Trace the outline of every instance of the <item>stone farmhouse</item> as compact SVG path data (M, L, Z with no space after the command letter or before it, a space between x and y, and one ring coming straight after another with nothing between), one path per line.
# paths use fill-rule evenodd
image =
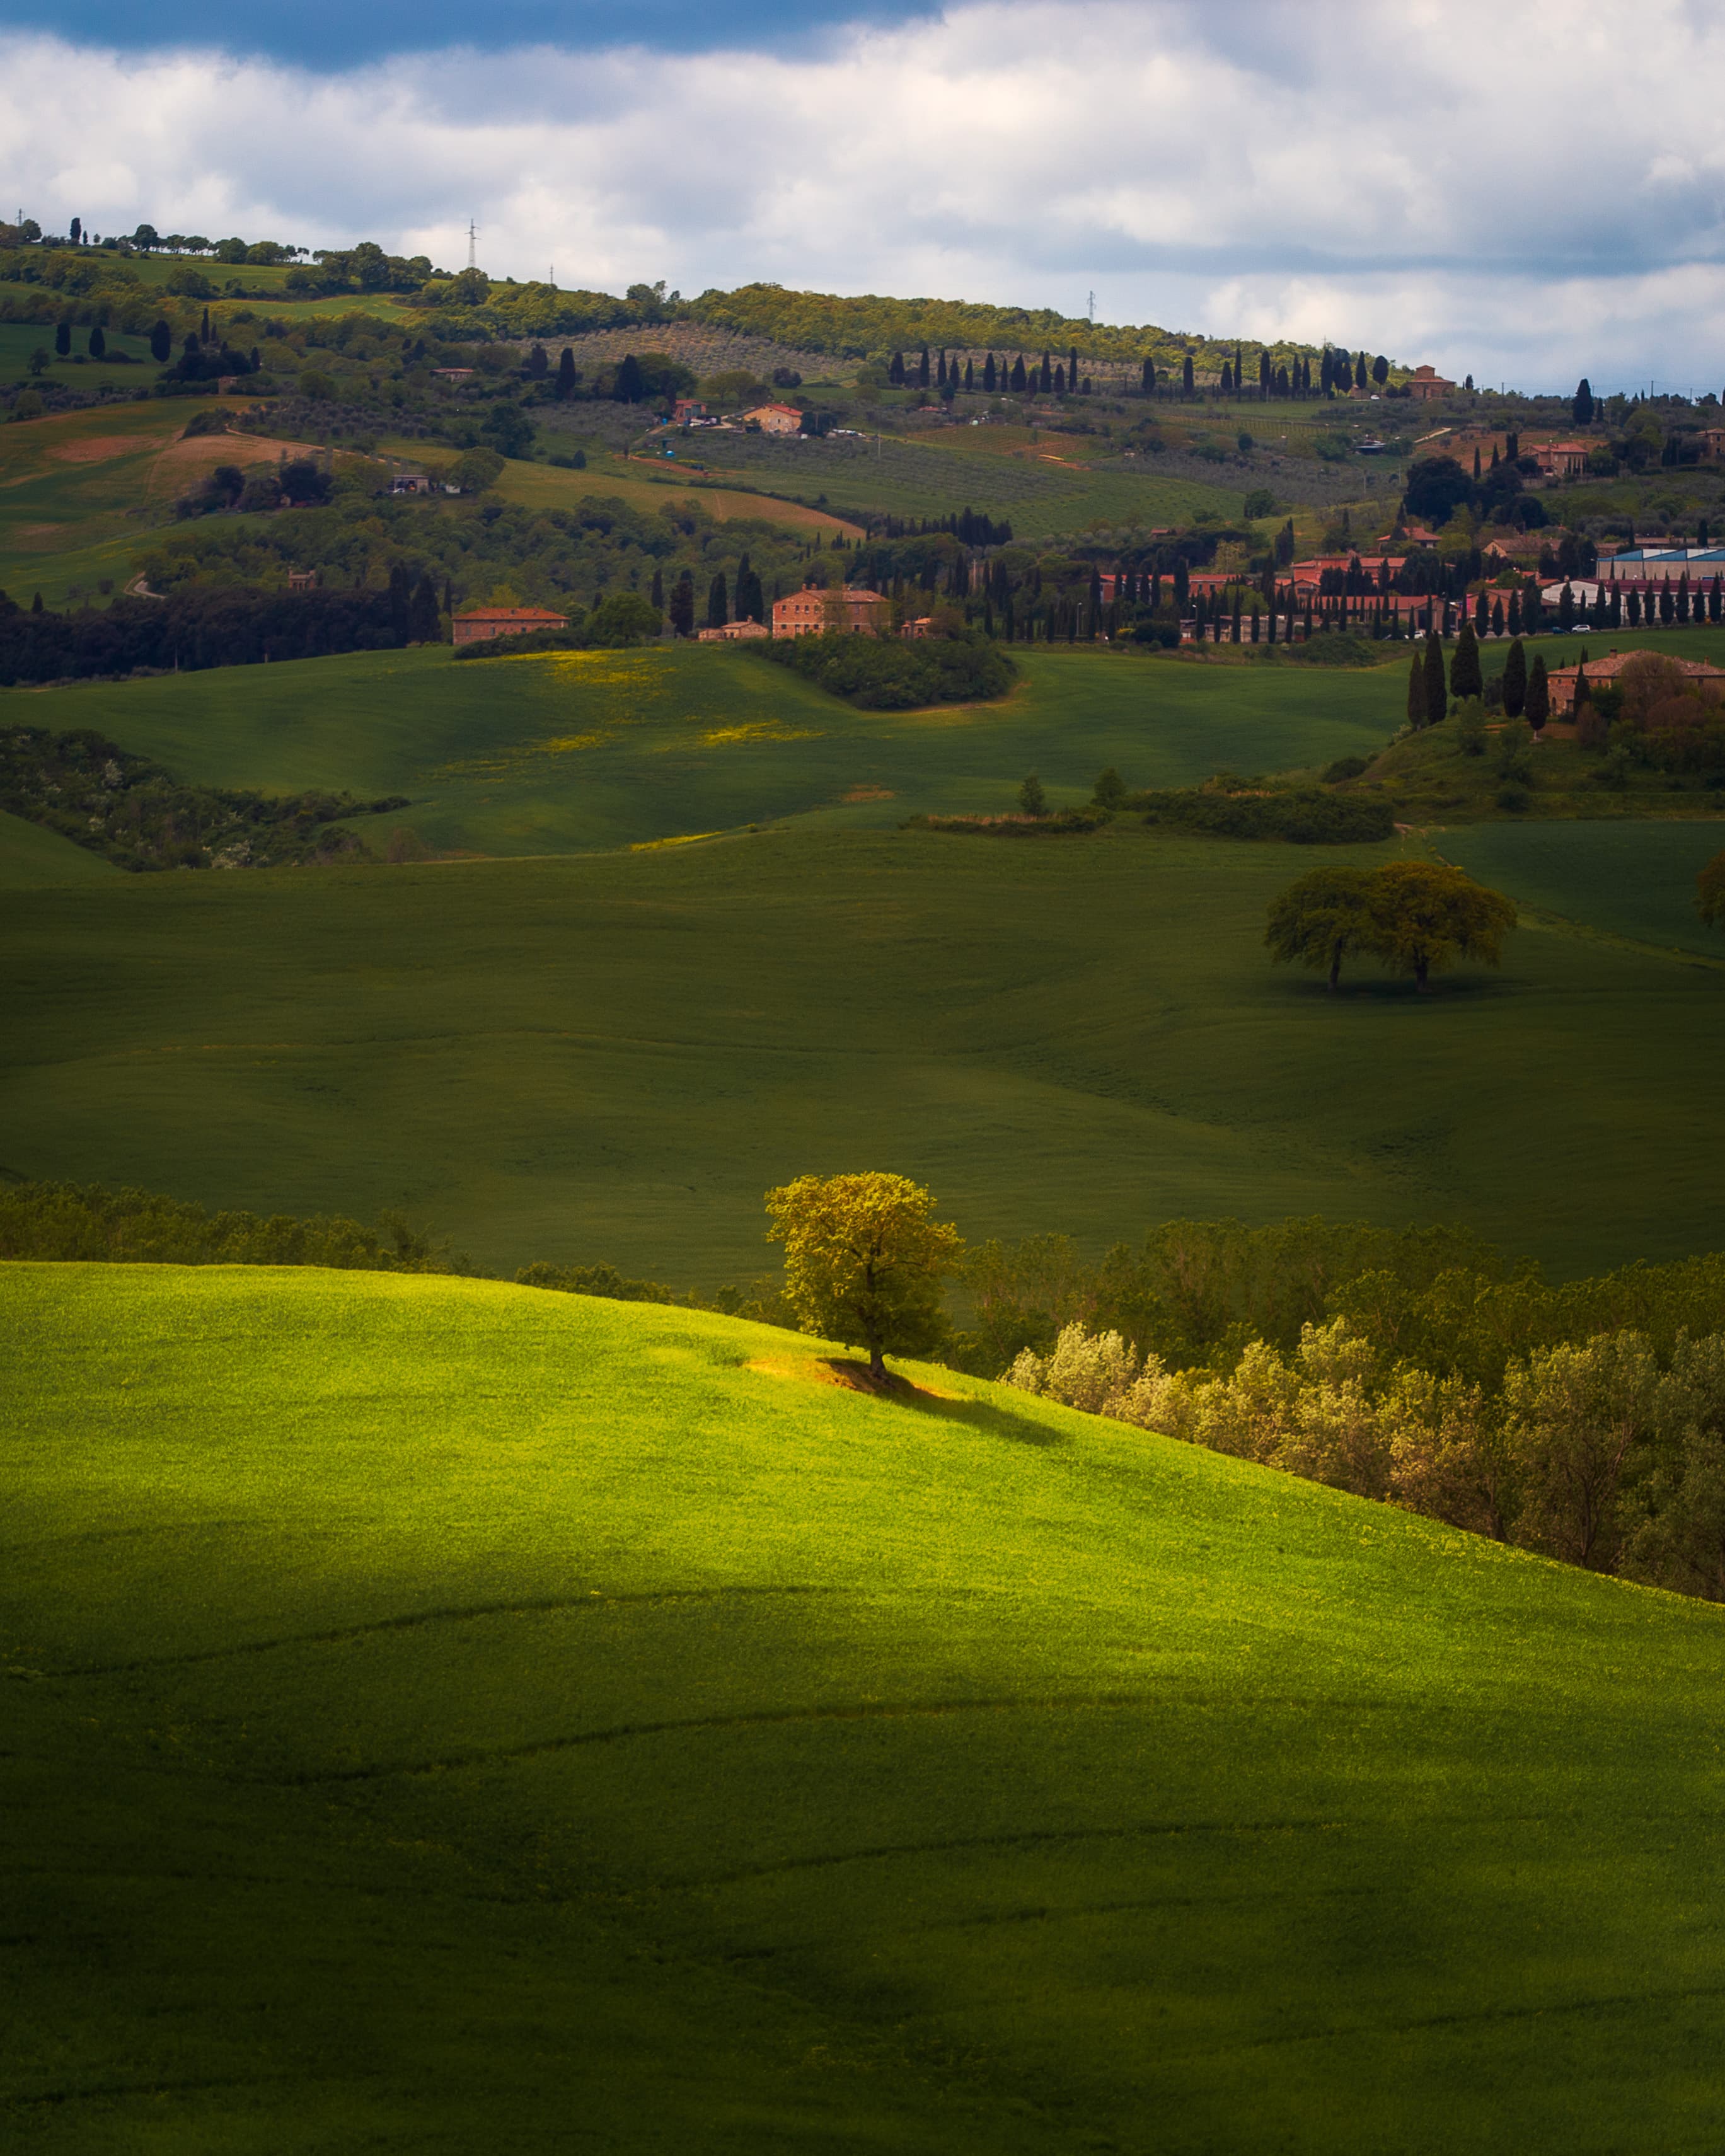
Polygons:
M854 633L877 630L884 621L887 602L883 594L864 588L846 587L840 595L819 588L803 589L773 602L772 634L777 638L822 634L834 624L833 617L842 610L842 625Z
M1584 668L1589 685L1595 686L1613 682L1634 660L1657 655L1669 666L1675 666L1702 696L1713 701L1725 696L1725 668L1696 660L1675 658L1666 653L1653 654L1645 649L1613 650L1604 658L1588 663ZM1566 714L1574 710L1578 676L1584 669L1579 665L1552 670L1548 677L1551 708L1554 715Z
M531 608L486 607L466 610L454 616L453 623L453 642L457 645L503 636L521 635L567 627L566 616L544 609Z
M796 408L779 403L769 403L749 409L743 415L745 423L757 425L762 433L781 435L795 434L801 433L803 413Z

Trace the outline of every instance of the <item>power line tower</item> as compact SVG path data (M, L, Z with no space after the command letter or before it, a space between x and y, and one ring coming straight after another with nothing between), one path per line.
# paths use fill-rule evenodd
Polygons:
M470 218L469 234L468 268L476 270L476 223Z
M1088 300L1088 319L1093 326L1094 321L1096 297L1095 294L1092 290L1089 294Z

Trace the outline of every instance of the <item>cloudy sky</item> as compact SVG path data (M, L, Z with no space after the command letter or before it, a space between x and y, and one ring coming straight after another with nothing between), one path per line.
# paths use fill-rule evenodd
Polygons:
M920 8L887 0L761 0L746 12L655 0L627 8L583 0L311 0L245 9L224 0L0 0L0 191L52 230L76 213L99 233L136 224L330 246L365 237L457 267L475 217L484 268L612 290L663 277L685 293L762 278L819 290L942 295L1083 311L1093 290L1098 317L1228 334L1332 340L1525 388L1725 388L1725 27L1700 0L1000 0Z

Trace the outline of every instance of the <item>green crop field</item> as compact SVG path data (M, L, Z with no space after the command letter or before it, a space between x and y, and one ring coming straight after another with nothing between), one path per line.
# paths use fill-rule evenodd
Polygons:
M614 847L814 813L852 824L893 824L911 813L1005 809L1031 768L1062 797L1086 798L1102 767L1114 764L1136 785L1194 783L1224 766L1253 772L1378 748L1399 721L1404 688L1397 670L1237 669L1106 651L1022 650L1023 680L1004 702L908 714L860 712L778 666L732 648L696 647L457 660L442 646L35 693L0 691L0 712L53 727L93 726L191 779L280 792L320 785L413 798L402 819L437 848L511 855Z
M0 1267L0 1325L28 1360L10 1404L3 1612L8 1736L0 1768L15 1841L1 1946L11 2001L4 2079L9 2146L57 2152L616 2149L1150 2156L1712 2150L1725 2010L1717 1803L1725 1628L1720 1610L1558 1567L1391 1510L937 1370L901 1400L819 1385L815 1342L731 1321L459 1281L259 1270Z
M1481 881L1504 891L1523 905L1566 917L1593 930L1667 949L1682 949L1725 962L1725 937L1703 926L1695 911L1696 877L1707 862L1725 850L1725 824L1639 819L1607 824L1488 824L1445 832L1437 842L1442 854Z
M1031 439L1023 429L956 428L878 441L793 440L726 435L672 437L680 456L707 466L719 480L733 476L793 500L842 509L869 508L905 516L940 516L966 506L1009 519L1016 538L1039 538L1101 524L1120 527L1188 522L1206 511L1221 517L1238 513L1242 490L1158 476L1152 464L1140 471L1091 471L1088 460L1101 445L1057 434Z
M97 880L12 896L3 942L5 1154L11 1173L130 1183L266 1211L403 1209L437 1222L489 1265L601 1257L665 1280L711 1286L762 1271L761 1190L802 1171L886 1165L930 1182L970 1235L1070 1230L1091 1249L1181 1214L1462 1220L1566 1273L1715 1244L1725 1170L1693 1135L1710 1127L1725 1014L1717 970L1532 927L1513 939L1501 975L1462 970L1425 998L1360 968L1340 998L1268 965L1260 939L1269 899L1313 860L1304 849L1168 838L1125 824L1093 839L1019 842L848 828L819 818L727 841L571 859Z
M147 336L130 336L111 328L105 332L108 354L100 361L88 357L89 328L75 325L72 332L74 357L54 358L41 379L43 383L85 390L116 382L124 388L135 388L152 382L157 372L151 358ZM0 382L34 380L27 368L30 356L40 348L54 354L53 324L34 324L0 322Z
M1019 842L898 831L912 810L1004 809L1029 767L1061 799L1081 799L1105 762L1144 785L1325 759L1382 741L1400 701L1397 672L1235 667L1101 653L1034 652L1004 704L912 715L857 713L762 660L714 648L455 663L442 650L373 654L3 697L0 713L55 726L91 726L205 783L406 793L410 808L360 828L376 842L402 826L452 853L542 857L232 875L117 877L43 834L18 880L41 885L63 858L68 886L18 892L3 944L8 1007L28 1015L6 1048L7 1170L129 1182L266 1210L404 1209L436 1221L489 1265L586 1257L706 1286L760 1270L759 1191L803 1168L887 1163L931 1179L972 1235L1069 1229L1092 1247L1178 1213L1464 1219L1568 1272L1716 1241L1720 1175L1694 1161L1722 1010L1713 972L1536 925L1515 939L1501 975L1464 972L1428 1001L1361 972L1340 1001L1267 965L1260 939L1268 899L1316 860L1307 850L1167 837L1126 821L1093 838ZM1707 827L1547 826L1569 850L1539 854L1546 829L1491 826L1438 834L1431 843L1546 911L1621 929L1601 895L1633 882L1637 942L1702 949L1689 900Z

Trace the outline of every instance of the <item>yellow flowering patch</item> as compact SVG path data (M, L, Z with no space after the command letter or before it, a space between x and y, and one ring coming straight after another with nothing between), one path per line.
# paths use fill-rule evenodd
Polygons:
M630 851L645 851L660 850L700 841L724 834L721 831L714 830L700 833L675 835L652 841L633 843L630 847Z
M703 732L701 738L704 746L716 746L764 741L778 742L793 742L819 737L818 730L791 728L777 721L752 722Z

